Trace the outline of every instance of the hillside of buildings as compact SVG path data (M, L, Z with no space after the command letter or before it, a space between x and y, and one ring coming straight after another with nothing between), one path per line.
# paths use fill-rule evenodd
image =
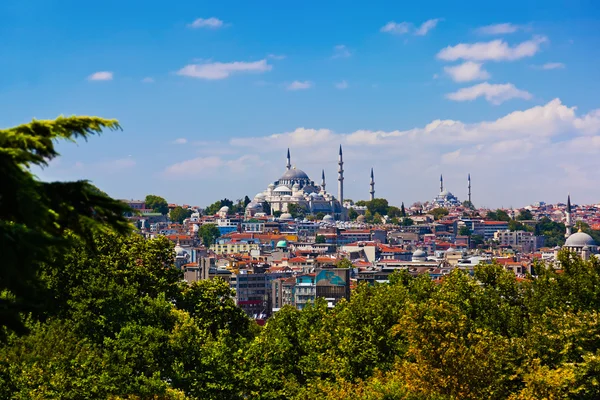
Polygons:
M32 165L44 165L56 157L55 141L87 137L119 126L116 121L90 117L71 117L32 123L0 131L0 257L0 398L131 399L481 399L600 398L600 260L598 256L597 207L567 203L555 205L537 204L517 210L483 210L459 201L442 187L433 202L395 207L375 196L365 201L339 201L331 194L328 214L317 196L295 197L306 177L287 168L291 195L220 200L205 208L171 204L156 194L139 201L114 200L88 182L41 182L30 170ZM268 199L282 207L276 211Z

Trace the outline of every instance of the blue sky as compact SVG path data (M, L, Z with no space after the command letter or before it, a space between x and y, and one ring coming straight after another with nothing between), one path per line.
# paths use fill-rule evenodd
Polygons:
M331 191L335 186L337 146L341 143L345 148L346 196L355 199L367 198L370 167L375 167L377 195L397 204L428 200L437 193L439 173L444 173L447 188L463 199L466 194L466 174L472 173L474 203L483 206L522 206L538 200L559 201L570 191L577 202L599 202L600 100L600 7L592 1L545 1L510 1L494 2L468 1L376 2L306 1L301 3L228 1L204 2L103 1L99 2L4 0L0 7L0 127L8 127L35 119L77 114L119 119L124 129L77 145L60 145L62 157L38 175L45 180L87 178L117 198L138 198L153 192L175 202L204 205L223 197L253 196L284 171L286 147L291 147L293 162L317 181L324 167Z

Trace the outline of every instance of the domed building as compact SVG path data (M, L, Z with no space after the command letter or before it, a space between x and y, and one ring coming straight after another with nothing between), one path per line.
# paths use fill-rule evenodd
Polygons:
M563 249L567 249L576 253L583 259L587 261L592 254L597 255L599 252L599 246L591 236L580 229L578 232L571 234L572 227L571 204L569 195L568 198L566 212L566 240Z
M343 220L346 216L341 202L332 194L326 191L325 175L322 171L322 180L320 185L315 184L303 170L292 167L289 148L288 148L286 169L280 178L268 185L266 190L257 194L246 209L246 216L252 216L259 212L255 204L268 203L272 213L276 211L282 212L280 219L284 220L291 216L288 212L288 205L293 204L301 206L310 214L316 214L321 212L337 220ZM340 168L338 180L340 184L338 188L341 196L343 197L343 170L342 151L340 146L339 161Z
M458 206L461 204L457 197L447 190L444 189L443 184L443 177L441 174L440 179L440 193L433 199L432 204L433 208L441 207L445 208Z

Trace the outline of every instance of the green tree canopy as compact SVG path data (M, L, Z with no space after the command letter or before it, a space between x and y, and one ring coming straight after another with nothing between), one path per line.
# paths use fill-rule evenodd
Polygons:
M166 200L162 197L155 195L147 195L145 198L146 207L154 210L154 212L160 213L165 216L169 211L168 204Z
M215 243L216 239L220 237L220 232L218 228L215 224L209 223L205 223L199 228L198 232L198 236L202 239L202 243L207 247Z
M71 243L70 237L85 238L92 245L94 232L111 229L126 233L132 227L123 216L130 209L124 204L107 196L88 181L62 182L42 182L31 172L30 167L46 167L48 163L59 155L54 146L57 140L74 141L81 138L85 139L106 129L115 130L120 128L116 120L108 120L96 117L60 117L55 120L34 120L30 123L6 129L0 129L0 252L2 259L0 270L0 338L4 332L3 327L23 332L22 315L17 311L26 310L35 311L39 305L35 295L39 292L39 266L44 263L51 263L55 253L65 251ZM62 235L67 231L74 233L68 238Z
M347 269L349 268L353 268L353 264L352 263L349 259L345 258L341 258L336 264L336 268L343 268Z
M462 236L470 236L472 232L471 231L466 225L462 225L459 229L458 234Z
M387 215L389 206L388 201L385 199L380 198L376 198L366 203L366 205L369 211L374 215L377 213L381 215Z
M294 219L297 218L304 218L306 214L306 208L298 204L293 203L289 203L291 204L288 204L288 211L292 216Z
M496 211L488 211L486 217L491 220L498 221L505 221L507 222L511 220L511 219L507 212L501 209L497 209Z
M315 239L315 243L319 244L323 244L326 243L326 239L325 236L321 235L316 235Z
M402 210L399 208L394 206L390 206L389 208L388 206L387 213L388 217L392 218L394 217L398 218L403 216Z
M428 212L430 214L434 217L434 220L438 220L445 216L449 214L449 211L445 208L435 208Z
M191 216L193 212L191 210L182 208L181 206L176 207L170 211L169 216L172 222L173 221L182 224L185 219L190 217Z
M527 209L521 209L520 211L519 209L519 214L516 219L520 221L533 220L533 215L531 211Z
M355 209L351 208L348 211L348 216L349 220L354 221L358 216L359 215Z

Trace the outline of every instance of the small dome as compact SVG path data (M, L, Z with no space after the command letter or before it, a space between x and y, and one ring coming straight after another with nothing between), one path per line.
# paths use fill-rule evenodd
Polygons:
M229 207L228 206L224 206L220 208L219 211L220 212L228 213L227 212L229 211Z
M412 257L415 258L425 258L427 255L428 254L424 251L420 249L418 249L413 253Z
M278 242L276 246L278 248L287 248L287 242L284 240L282 240Z
M447 252L452 252L456 251L456 249L452 247L449 247L447 250Z
M365 216L363 215L359 215L356 219L357 222L365 222Z
M256 210L261 209L263 208L261 203L254 202L250 202L246 207L246 210Z
M275 188L275 185L272 183L271 182L268 186L268 188L273 189L271 188Z
M274 191L278 193L288 192L292 192L291 191L288 187L284 185L279 185Z
M590 246L597 246L594 240L589 234L579 231L569 236L566 241L565 246L568 247L582 247L587 245Z
M326 215L323 217L323 221L334 221L334 218L330 215Z
M281 214L281 215L279 219L282 220L292 220L293 218L291 214L289 213L285 213Z
M299 191L295 193L294 194L292 197L298 199L303 199L304 197L302 193L302 192Z
M254 198L255 200L260 201L264 200L265 198L265 197L264 193L257 193Z
M178 242L174 249L175 253L176 253L176 257L184 257L188 254L187 253L184 248L181 247L179 243Z

